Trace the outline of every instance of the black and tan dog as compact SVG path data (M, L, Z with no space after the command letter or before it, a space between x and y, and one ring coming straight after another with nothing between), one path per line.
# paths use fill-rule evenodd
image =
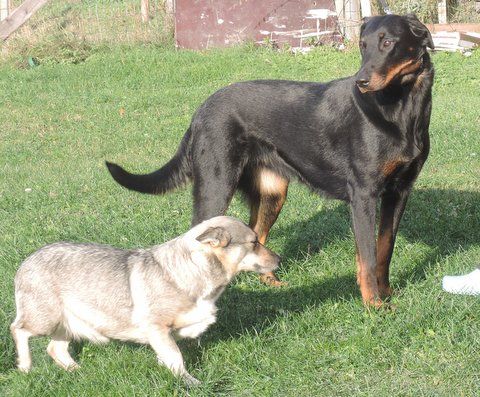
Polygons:
M363 300L368 304L380 305L383 299L391 294L389 283L389 267L398 226L411 188L427 157L429 150L429 128L433 71L427 47L433 48L432 38L426 27L413 15L389 15L369 18L361 28L360 47L363 64L356 75L326 83L286 81L252 81L233 84L218 91L206 100L196 112L175 156L162 168L148 175L132 175L117 165L106 162L115 181L128 188L145 193L162 194L193 179L194 209L193 224L224 213L237 189L244 192L251 206L250 226L258 233L260 242L264 242L286 199L289 180L297 178L321 194L350 203L357 251L358 279ZM381 197L381 203L378 238L375 242L376 204ZM278 280L271 274L271 282Z

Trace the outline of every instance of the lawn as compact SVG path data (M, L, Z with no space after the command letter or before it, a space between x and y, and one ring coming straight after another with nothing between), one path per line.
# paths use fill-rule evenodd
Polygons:
M158 198L121 189L108 174L103 162L107 158L137 172L154 170L172 156L197 106L218 88L236 81L261 78L277 78L325 81L354 73L360 62L356 50L341 52L322 48L303 56L250 47L200 53L149 46L96 51L79 64L45 64L29 69L17 69L7 64L0 66L0 396L345 396L476 396L480 388L480 300L476 297L453 296L441 291L441 276L471 271L480 261L480 51L467 58L457 54L436 54L433 58L436 68L431 129L431 154L415 187L401 225L391 269L396 310L367 310L362 304L355 280L354 247L347 206L340 202L323 200L298 183L292 183L287 202L272 232L268 245L283 257L280 276L289 286L275 290L260 284L253 273L238 276L219 301L219 321L198 341L180 342L189 371L204 383L189 391L165 369L158 366L150 347L114 342L102 347L87 343L72 346L81 370L68 374L56 366L45 352L46 338L32 339L34 369L28 375L17 373L9 325L14 318L13 277L22 259L43 245L60 240L104 243L126 248L149 246L169 239L189 229L192 204L190 187ZM236 196L229 214L248 221L246 208Z

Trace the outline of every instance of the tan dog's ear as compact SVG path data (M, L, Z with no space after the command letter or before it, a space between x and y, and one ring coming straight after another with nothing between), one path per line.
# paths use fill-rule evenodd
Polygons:
M210 227L195 239L204 244L210 244L213 248L222 247L227 247L231 240L231 234L226 230L220 227Z

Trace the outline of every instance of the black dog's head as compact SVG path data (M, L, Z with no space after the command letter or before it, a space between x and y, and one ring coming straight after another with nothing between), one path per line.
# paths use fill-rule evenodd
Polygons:
M422 66L422 58L426 51L426 47L434 48L433 40L426 26L419 21L413 13L403 16L395 15L377 16L365 19L361 29L359 45L362 57L362 65L356 76L356 84L361 92L376 91L382 90L392 82L405 76L415 74Z

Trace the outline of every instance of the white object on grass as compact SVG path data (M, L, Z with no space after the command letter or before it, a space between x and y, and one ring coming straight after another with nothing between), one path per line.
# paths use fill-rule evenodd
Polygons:
M456 276L445 276L442 281L442 286L445 291L456 294L471 295L480 295L480 267L469 273L464 275Z

